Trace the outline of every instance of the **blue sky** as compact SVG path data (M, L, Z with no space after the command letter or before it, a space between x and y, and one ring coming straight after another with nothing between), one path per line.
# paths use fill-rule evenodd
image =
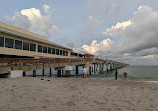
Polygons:
M157 28L157 23L152 22L157 19L158 0L94 0L1 0L0 9L1 7L0 16L0 21L9 24L13 25L17 27L43 35L48 37L50 41L73 48L75 51L80 50L84 51L101 56L103 58L112 59L128 63L134 65L140 65L144 64L151 65L158 65L158 62L154 61L158 59L157 45L153 40L157 41L156 32L154 32L152 28ZM149 32L148 34L144 34L144 31ZM146 42L150 40L149 44ZM137 22L141 20L143 22ZM149 27L151 28L144 28Z

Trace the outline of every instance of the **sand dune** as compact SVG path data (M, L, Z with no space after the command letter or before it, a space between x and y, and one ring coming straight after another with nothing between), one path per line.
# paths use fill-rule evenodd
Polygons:
M34 77L25 77L21 78L9 79L0 78L0 111L158 111L158 83L136 82L123 81L119 80L118 81L112 80L97 79L71 78L45 78L42 81L40 77L32 78Z

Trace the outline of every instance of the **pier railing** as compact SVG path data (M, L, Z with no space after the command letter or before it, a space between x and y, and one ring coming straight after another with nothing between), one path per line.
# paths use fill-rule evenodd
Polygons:
M109 60L105 60L96 58L50 58L52 59L48 58L42 58L38 59L30 58L1 58L0 61L0 74L4 73L8 73L9 70L19 70L28 71L40 69L56 67L63 67L67 65L84 65L88 63L89 64L94 64L92 63L101 64L117 64L123 66L127 65L126 64L114 61Z
M69 64L81 62L80 63L90 62L93 63L93 62L96 63L94 62L99 63L112 63L124 65L128 65L120 62L110 60L96 59L98 58L93 59L95 58L50 58L52 59L46 58L35 59L33 58L1 58L0 61L0 66L6 66L17 65L21 65L25 66L26 64L26 66L34 64L47 64L45 63L49 64L64 63Z

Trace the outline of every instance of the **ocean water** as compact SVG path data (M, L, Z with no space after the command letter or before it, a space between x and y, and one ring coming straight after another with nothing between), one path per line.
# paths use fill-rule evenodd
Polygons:
M126 67L119 69L118 70L118 79L121 80L123 79L123 74L125 71L128 75L127 76L127 80L145 81L158 81L158 66L128 66L130 67ZM96 78L111 79L109 80L115 79L114 73L115 75L115 70L107 72L104 72L101 74L88 75L88 78ZM80 75L76 76L75 71L75 67L72 69L74 70L69 73L73 76L70 77L83 77L83 67L79 67L79 74ZM52 68L52 77L56 77L57 75L57 71ZM41 76L42 74L42 70L37 70L37 76ZM45 69L45 75L48 76L49 74L49 69ZM32 71L28 72L27 71L27 76L32 76Z
M127 76L127 80L131 80L142 81L158 81L158 66L128 66L130 67L126 67L119 69L118 70L118 78L119 80L123 80L123 74L125 71L128 75ZM115 70L112 71L102 73L104 74L94 75L89 75L89 78L102 78L111 79L115 79L114 73L115 75Z
M127 75L127 79L131 80L135 80L148 81L158 81L158 66L131 66L123 68L122 68L118 70L119 75L120 74L123 74L123 72L127 72L128 76Z

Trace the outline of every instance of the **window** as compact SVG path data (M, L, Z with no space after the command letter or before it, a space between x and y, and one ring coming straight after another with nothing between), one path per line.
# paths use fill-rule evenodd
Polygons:
M0 47L4 47L4 37L1 37L0 35Z
M60 55L63 55L63 51L61 49L60 51Z
M65 56L65 51L63 51L63 56Z
M51 49L52 48L48 47L48 53L51 54Z
M42 46L40 45L38 45L38 52L42 52Z
M68 51L66 51L66 56L68 56Z
M23 50L25 50L29 51L29 43L27 42L23 42Z
M36 52L36 44L30 43L30 51L32 51Z
M43 46L43 53L47 53L47 47L45 46Z
M59 55L59 49L56 49L56 55Z
M55 52L55 48L52 48L52 54L57 54Z
M15 41L15 49L22 49L22 41L16 40Z
M13 48L14 46L14 40L9 38L5 38L5 47L9 48Z

